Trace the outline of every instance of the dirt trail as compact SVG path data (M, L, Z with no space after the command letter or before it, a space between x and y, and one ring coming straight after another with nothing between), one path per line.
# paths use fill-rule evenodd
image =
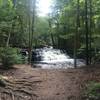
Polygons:
M81 100L81 97L86 84L89 81L95 80L96 81L100 81L100 68L94 68L88 69L90 68L71 69L64 70L46 69L34 69L27 65L21 65L19 66L15 66L15 69L8 70L5 71L0 69L0 73L8 78L7 85L5 88L1 87L0 88L0 100Z

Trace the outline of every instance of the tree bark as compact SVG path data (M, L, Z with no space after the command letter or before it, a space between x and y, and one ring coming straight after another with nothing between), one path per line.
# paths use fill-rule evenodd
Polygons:
M89 65L89 35L88 22L88 2L89 1L85 0L85 26L86 38L86 65Z
M36 0L32 1L34 2L30 2L34 5L31 6L33 6L33 10L32 14L33 12L32 19L32 25L30 21L29 22L29 64L33 63L31 62L32 56L32 51L33 47L32 49L33 45L33 40L34 28L35 15L35 10L36 4Z
M92 49L91 45L92 39L92 0L89 0L89 8L90 14L89 27L89 41L90 39L89 44L89 49L90 53L89 51L90 56L89 59L89 63L91 64L92 53L91 49Z
M9 32L6 44L6 47L10 47L9 46L11 35L11 33L14 28L14 22L12 21L11 23L11 27Z
M76 23L76 32L74 38L74 67L77 68L77 44L79 32L80 22L80 5L79 7L80 0L77 0L77 16L76 20L77 18Z

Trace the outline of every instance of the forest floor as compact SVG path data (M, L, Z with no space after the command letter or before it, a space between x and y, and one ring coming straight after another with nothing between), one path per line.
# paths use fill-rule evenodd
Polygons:
M69 69L47 69L33 68L28 65L17 65L13 67L15 68L14 69L6 70L0 69L0 74L1 76L2 74L6 81L6 86L4 87L0 87L0 100L82 100L82 98L81 98L84 92L83 92L85 88L87 83L90 81L100 81L100 69L99 65L97 66L92 66L87 68Z

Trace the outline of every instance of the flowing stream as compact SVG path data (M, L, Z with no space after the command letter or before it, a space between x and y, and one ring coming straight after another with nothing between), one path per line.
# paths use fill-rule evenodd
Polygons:
M44 48L38 49L33 50L32 55L32 61L34 62L34 66L44 68L48 68L46 69L53 68L73 68L74 66L74 59L68 56L66 52L65 54L62 50L56 49L51 48L53 47L49 48L45 47ZM77 59L77 65L78 67L82 66L86 65L85 64L84 60L80 59Z

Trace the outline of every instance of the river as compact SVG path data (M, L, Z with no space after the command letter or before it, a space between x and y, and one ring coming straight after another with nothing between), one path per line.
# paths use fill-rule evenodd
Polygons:
M50 48L44 47L45 48L37 49L33 50L32 53L32 61L34 62L33 65L34 66L39 67L44 69L47 68L45 69L55 68L53 69L58 68L56 69L61 68L66 68L64 69L69 68L74 68L74 59L69 56L68 55L67 53L63 51L58 49L53 49L51 46ZM77 66L80 67L85 65L85 63L83 59L77 59Z

